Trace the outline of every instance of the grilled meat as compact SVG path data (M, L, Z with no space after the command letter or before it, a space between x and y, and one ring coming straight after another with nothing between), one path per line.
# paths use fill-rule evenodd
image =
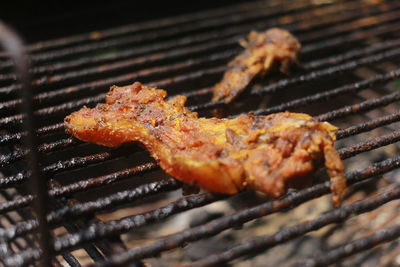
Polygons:
M82 140L110 147L118 146L126 142L137 141L143 144L166 172L177 179L189 184L194 184L214 192L233 194L245 188L251 188L263 192L269 196L276 198L284 195L289 187L300 188L307 186L311 183L311 176L324 162L330 176L334 205L339 204L346 185L346 181L343 174L343 165L333 146L336 128L327 122L318 122L308 115L297 113L280 113L264 116L242 115L232 119L198 118L197 114L184 107L186 97L178 95L166 101L164 100L167 95L165 91L147 87L137 82L132 85L123 87L112 87L106 98L106 104L98 104L96 108L90 109L85 107L65 118L65 126L70 133Z
M297 61L297 55L301 47L297 39L288 32L277 28L273 28L261 33L253 31L248 35L248 41L243 44L247 48L239 55L230 62L221 82L215 85L214 90L213 101L223 100L227 103L231 102L248 86L252 79L258 75L265 75L271 68L275 62L281 62L280 69L283 72L287 72L289 65Z

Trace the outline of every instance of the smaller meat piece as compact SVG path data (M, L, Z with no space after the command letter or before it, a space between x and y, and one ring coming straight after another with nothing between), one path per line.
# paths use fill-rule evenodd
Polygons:
M214 90L213 101L223 100L227 103L231 103L249 84L257 75L265 75L271 69L275 62L280 62L280 70L287 73L290 64L297 63L297 55L300 50L301 46L297 39L287 31L279 28L273 28L261 33L253 31L248 35L248 41L244 41L245 50L230 62L221 82L215 85Z
M165 172L185 183L197 185L208 190L226 194L233 194L246 188L260 191L272 197L277 198L285 194L289 188L303 188L311 184L313 175L324 163L331 178L331 187L334 205L339 204L346 186L346 180L343 174L343 164L333 146L335 138L334 132L337 128L326 122L317 121L307 114L283 112L264 116L242 115L232 119L200 118L184 106L186 100L186 96L176 96L166 101L166 91L147 87L135 82L132 86L119 87L113 86L106 98L106 104L98 104L96 108L89 109L85 107L65 118L65 125L68 131L81 140L112 147L128 142L137 141L144 145Z

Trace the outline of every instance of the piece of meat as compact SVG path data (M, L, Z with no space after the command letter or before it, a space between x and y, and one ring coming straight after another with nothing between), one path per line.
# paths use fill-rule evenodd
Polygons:
M301 46L295 37L285 30L277 28L272 28L264 32L260 33L253 31L249 34L248 39L243 45L247 48L238 56L228 63L228 67L222 79L214 88L213 101L223 100L227 103L232 102L249 84L256 75L264 75L271 69L275 62L281 62L280 69L283 72L287 72L289 65L293 63L297 63L297 55L300 50Z
M98 104L96 108L90 109L85 107L65 118L65 126L70 133L82 140L110 147L118 146L126 142L136 141L143 144L166 172L177 179L189 184L194 184L211 191L227 194L233 194L245 188L250 188L260 191L274 198L284 195L289 187L301 188L311 184L312 174L320 168L324 161L332 182L333 201L336 206L340 203L346 184L343 172L343 164L333 146L336 128L327 122L318 122L308 115L297 113L280 113L264 116L242 115L232 119L198 118L197 114L184 107L186 96L176 96L168 101L163 100L167 95L165 91L147 87L137 82L132 85L123 87L112 87L106 98L106 104Z

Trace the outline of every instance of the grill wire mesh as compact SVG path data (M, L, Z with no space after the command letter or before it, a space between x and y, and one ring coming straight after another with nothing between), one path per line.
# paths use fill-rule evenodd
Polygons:
M158 266L167 266L179 262L194 266L220 265L231 261L238 266L322 266L342 262L350 266L400 266L399 249L400 223L399 148L396 143L400 138L399 129L400 71L398 67L400 56L400 3L396 1L364 1L292 1L288 3L276 1L256 1L227 7L37 43L27 46L31 55L35 114L40 124L37 133L40 143L38 150L42 155L42 171L49 180L49 197L47 221L54 239L52 265L57 266L141 266L143 262ZM168 90L169 95L182 94L187 95L189 108L203 116L211 116L214 108L223 108L229 116L251 111L259 115L283 111L305 112L339 126L337 148L346 165L349 190L341 208L335 210L330 206L329 183L324 171L317 175L315 186L299 191L292 191L281 199L272 200L248 191L230 197L204 192L182 196L181 183L165 175L143 149L134 144L112 149L82 143L65 133L62 122L66 115L84 105L91 106L103 101L109 86L130 84L136 80ZM38 221L33 215L31 205L35 198L27 183L31 175L24 160L30 149L20 144L26 133L21 127L24 116L19 109L21 85L16 82L12 61L4 51L0 56L0 120L1 166L0 193L0 261L7 266L22 266L37 263L41 254L38 244ZM274 73L259 81L256 86L231 106L209 102L212 86L221 76L228 61L241 50L237 42L251 30L261 30L277 25L292 32L302 43L301 64L288 75Z

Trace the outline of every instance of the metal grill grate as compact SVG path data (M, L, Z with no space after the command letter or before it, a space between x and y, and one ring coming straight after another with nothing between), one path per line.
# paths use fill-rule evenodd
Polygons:
M400 191L397 169L400 165L399 147L400 133L393 124L400 121L399 105L400 49L400 3L396 1L293 1L289 4L276 1L257 1L219 9L52 40L30 45L33 104L39 127L36 131L40 144L37 148L43 158L41 171L48 179L49 211L47 215L48 229L54 237L51 249L53 266L92 264L99 266L140 266L142 261L157 264L170 260L164 252L174 249L185 252L199 240L217 242L227 232L235 236L235 245L213 250L214 254L203 257L181 257L178 261L190 261L193 266L220 265L245 256L244 264L257 254L268 258L269 250L300 239L305 243L314 242L311 232L330 227L331 236L348 228L347 223L390 207L398 211ZM64 133L62 118L83 105L91 106L103 101L109 86L129 84L136 80L166 89L170 95L185 94L191 109L209 117L214 107L224 108L230 116L251 111L257 114L268 114L285 110L306 112L324 121L330 121L339 126L337 148L348 169L347 176L350 186L347 199L341 208L318 207L322 201L328 203L328 199L316 199L329 193L329 185L323 173L318 175L316 185L297 192L291 192L279 200L268 200L247 191L231 197L204 192L187 196L180 196L181 183L164 175L143 149L131 144L114 150L83 143ZM28 170L25 159L30 150L20 142L27 133L21 126L25 115L19 108L23 101L19 96L22 86L16 82L12 61L4 51L0 56L0 115L0 165L3 176L0 180L0 243L0 259L6 266L21 266L36 263L42 253L37 242L39 225L31 207L36 198L27 184L33 174ZM241 50L237 42L251 30L260 30L276 25L292 31L302 43L301 65L288 76L274 73L261 82L261 86L243 95L238 103L228 106L221 102L210 103L211 87L220 77L228 60ZM399 263L398 249L382 244L400 237L399 218L394 214L392 219L367 233L356 227L354 237L347 240L342 237L335 244L303 257L293 256L284 265L324 266L341 261L352 254L365 255L379 245L385 255L374 254L374 259L393 264ZM153 229L162 229L173 219L199 208L205 210L213 203L227 203L230 208L217 218L209 218L198 225L167 231L168 235L152 236ZM276 218L292 218L287 214L296 214L306 207L315 207L319 211L310 218L304 212L304 219L283 223ZM257 221L264 225L278 223L282 229L252 231ZM351 257L350 261L366 262L370 258ZM241 232L253 234L243 239ZM149 240L139 240L146 232Z

